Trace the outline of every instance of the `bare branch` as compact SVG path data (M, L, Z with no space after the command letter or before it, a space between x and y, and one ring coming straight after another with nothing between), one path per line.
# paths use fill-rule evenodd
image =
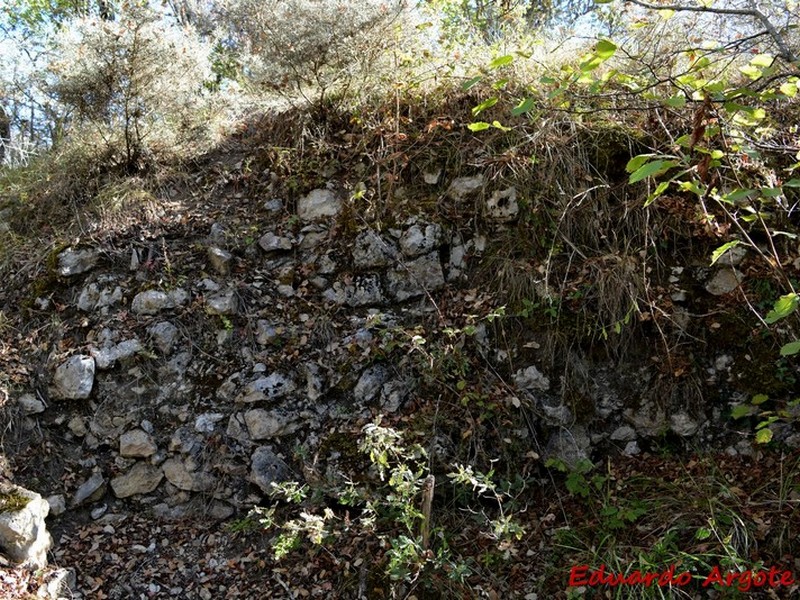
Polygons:
M787 45L785 41L768 17L754 6L747 9L724 8L709 6L693 6L677 4L669 4L659 5L639 0L624 0L624 1L650 10L663 11L668 10L678 12L695 12L716 14L720 15L743 16L755 19L761 23L780 50L779 56L788 62L795 63L798 59Z

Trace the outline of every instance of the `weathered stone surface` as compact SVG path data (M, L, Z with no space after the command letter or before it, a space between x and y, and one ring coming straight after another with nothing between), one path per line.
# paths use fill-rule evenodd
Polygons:
M56 494L50 496L46 499L50 508L50 515L54 516L58 516L62 514L66 511L66 502L65 497L61 494Z
M366 403L374 399L380 393L382 386L389 380L389 371L385 366L378 364L369 367L363 371L353 391L354 398L357 402Z
M399 246L404 256L411 258L430 253L437 248L441 244L442 234L442 229L440 225L436 224L429 224L419 223L413 225L403 233L399 241Z
M114 494L118 498L124 498L139 494L147 494L153 492L158 486L164 477L162 470L149 464L141 462L137 462L128 472L111 480L110 485Z
M47 573L47 580L37 591L37 598L44 600L65 600L76 597L73 592L76 586L76 579L75 570L61 568Z
M623 425L614 430L611 434L610 439L614 441L622 441L627 442L632 441L636 439L636 434L635 430L631 426Z
M352 307L373 306L385 303L386 299L383 293L382 287L379 276L375 275L364 275L355 277L352 285L346 286L344 297L344 303Z
M724 268L720 270L706 283L705 288L711 295L719 296L727 294L737 289L743 279L743 274L734 269L728 268Z
M515 384L521 389L535 391L547 391L550 386L550 382L548 378L539 371L536 367L532 365L524 369L517 371L513 377Z
M195 431L202 433L210 433L214 430L218 422L224 419L224 415L221 413L204 413L197 416L195 420L195 426L194 424Z
M129 358L142 351L142 343L137 339L133 338L119 343L113 346L100 349L92 348L91 353L95 361L96 367L101 370L110 368L119 360L124 360Z
M259 320L257 323L256 338L257 343L261 345L266 345L273 344L279 341L279 336L276 328L269 321L263 320Z
M250 438L255 441L269 439L292 433L297 429L298 425L295 420L295 416L279 410L268 411L263 409L253 409L244 413L244 418Z
M165 355L171 352L178 336L178 330L176 326L171 323L166 321L162 321L151 326L148 330L157 348Z
M263 446L256 449L252 455L251 460L251 465L250 480L258 486L263 492L268 493L273 492L272 483L280 483L286 480L289 473L289 469L283 460L274 453L270 447Z
M174 458L170 458L163 463L162 468L165 476L170 483L180 490L198 492L206 492L212 490L216 484L216 480L210 473L197 472L193 472L188 469L186 463L182 460Z
M627 409L624 414L626 418L634 428L638 435L646 437L651 437L663 434L668 429L668 423L664 409L651 401L644 401L636 410L632 409Z
M399 379L397 380L389 381L382 386L380 400L382 409L389 413L396 412L408 398L413 388L413 381L406 379Z
M279 236L272 232L266 232L259 240L259 246L266 252L287 251L291 250L293 246L292 239L286 236Z
M119 447L120 455L124 457L137 457L141 458L148 457L156 453L157 446L151 435L140 429L135 429L124 433L120 436L119 443Z
M479 175L478 176L464 177L457 178L452 181L447 193L450 197L457 201L462 200L481 189L485 182L483 176Z
M374 230L369 229L359 233L356 237L352 251L353 263L357 269L365 269L383 267L393 264L398 254L397 248L393 242L382 236Z
M235 413L230 416L226 430L226 435L234 439L241 441L249 441L249 433L242 413Z
M177 289L169 293L158 290L149 290L141 292L135 296L132 302L131 309L135 314L146 315L154 315L164 310L171 309L184 304L188 299L188 293L182 289Z
M95 367L95 361L91 356L81 355L75 355L59 366L54 373L52 397L60 399L87 399L91 393L94 381Z
M217 247L212 246L208 248L208 256L210 264L215 271L221 275L228 275L230 272L230 266L234 256L230 253Z
M78 489L73 497L72 506L77 507L87 501L93 501L101 498L105 491L105 480L103 476L100 472L94 472Z
M77 307L84 312L91 312L97 310L105 311L105 309L118 303L122 300L123 296L122 290L120 286L115 286L113 290L109 287L101 287L96 283L90 283L82 290L77 303Z
M519 206L517 202L517 191L515 187L511 187L505 190L494 191L486 203L486 214L489 219L499 222L510 222L517 218L519 211Z
M567 466L574 468L581 460L588 460L589 453L591 445L589 438L585 430L582 426L576 426L571 429L561 428L554 433L550 439L545 452L546 458L559 460L564 462Z
M310 221L322 218L331 217L337 215L341 208L341 202L333 190L325 189L315 189L306 196L299 199L297 203L297 215L304 221Z
M424 295L426 291L433 292L444 286L444 277L437 251L408 262L387 275L389 292L398 302Z
M266 377L262 377L248 384L237 399L239 402L250 403L265 400L274 400L288 395L296 390L296 385L292 379L280 373L273 373Z
M75 250L69 248L58 254L58 271L61 276L67 277L83 273L92 269L96 264L98 259L98 255L97 251L88 249L86 250Z
M212 314L223 315L233 315L237 313L238 307L238 299L234 290L229 290L221 294L214 295L207 298L206 303L208 312Z
M45 521L50 509L49 503L36 493L11 484L3 484L0 488L0 546L13 561L27 564L36 569L44 568L47 564L47 553L52 545L52 539L46 528Z
M17 400L18 405L24 414L28 415L41 413L45 411L46 407L43 401L32 394L28 393L21 395Z
M678 412L670 416L670 428L673 432L682 437L687 437L695 434L701 425L701 424L684 412Z

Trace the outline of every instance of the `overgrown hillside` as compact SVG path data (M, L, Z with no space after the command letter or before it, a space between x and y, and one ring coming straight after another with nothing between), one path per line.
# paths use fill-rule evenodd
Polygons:
M64 140L36 158L0 170L0 384L3 478L48 499L51 565L75 570L72 598L575 598L790 598L800 590L798 376L798 155L796 63L778 54L745 55L738 45L698 54L682 47L668 66L633 52L650 38L617 42L605 37L558 61L495 46L493 55L453 80L386 86L383 78L360 97L324 68L314 80L287 80L292 102L227 111L214 100L181 104L191 113L224 116L216 133L182 121L163 102L165 72L152 72L132 98L161 116L148 122L85 94L98 80L62 74L61 100L86 111ZM8 564L0 583L9 598L36 592L51 574ZM150 37L109 37L83 22L101 57ZM0 515L19 509L10 499ZM356 51L376 42L358 38ZM355 61L352 47L338 59ZM392 31L398 15L381 25Z

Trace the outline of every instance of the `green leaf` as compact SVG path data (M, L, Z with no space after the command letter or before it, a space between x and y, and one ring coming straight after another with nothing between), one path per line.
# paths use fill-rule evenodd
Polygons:
M635 183L652 176L656 176L664 173L678 164L676 161L670 160L656 160L642 166L630 175L629 179L629 183Z
M482 80L482 76L476 76L463 83L461 87L462 91L467 91L478 83Z
M739 419L748 416L752 415L752 410L751 406L742 404L738 404L732 408L731 413L731 417L734 419Z
M797 82L785 82L780 86L780 90L784 95L788 97L793 98L797 95L798 90L798 86Z
M686 97L683 95L674 95L665 100L664 103L666 105L674 108L678 108L683 107L686 103Z
M800 187L800 179L794 178L784 183L783 182L783 187L797 188Z
M712 252L711 261L710 265L713 266L726 251L732 248L741 244L741 240L735 240L724 244Z
M800 341L795 341L784 345L780 350L781 356L792 356L797 354L800 350Z
M772 310L766 315L765 319L766 323L771 324L787 316L795 311L800 301L796 293L791 293L782 296L776 301Z
M626 172L631 173L638 169L655 155L651 154L642 154L634 157L629 160L626 166Z
M750 64L760 67L766 68L771 66L775 60L773 56L768 54L757 54L752 60L751 58Z
M764 444L768 443L772 440L773 436L772 430L767 428L763 428L757 432L755 437L755 441L760 444Z
M519 116L531 110L534 106L534 101L533 97L528 97L530 98L523 99L518 105L513 108L511 112L513 116Z
M496 128L502 131L509 131L512 129L509 127L503 126L499 121L495 120L494 120L491 125Z
M595 53L600 59L606 60L612 56L613 56L617 49L617 45L606 39L599 40L595 48Z
M758 405L762 404L767 401L769 399L767 395L763 394L756 394L751 400L751 404L754 405Z
M722 196L723 201L730 204L734 204L739 201L747 198L753 195L754 191L750 189L736 189Z
M490 123L482 122L476 122L466 125L470 131L476 132L485 130L491 127Z
M772 198L779 197L783 192L782 187L763 187L759 189L763 196L767 198Z
M485 110L496 105L499 100L499 97L491 97L472 108L472 112L473 116L476 116Z
M488 68L495 69L507 65L514 61L514 56L509 54L502 56L496 58L489 63Z
M654 191L654 192L649 195L643 206L646 207L648 206L667 190L671 182L667 181L665 182L660 182Z

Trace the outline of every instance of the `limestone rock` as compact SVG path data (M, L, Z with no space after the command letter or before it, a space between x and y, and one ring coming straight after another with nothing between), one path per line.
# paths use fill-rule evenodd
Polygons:
M101 288L97 283L90 283L82 290L77 303L77 308L85 312L91 312L97 310L105 311L105 309L118 303L122 300L123 296L122 290L120 286L115 286L113 290L108 287Z
M65 497L61 494L56 494L50 496L46 499L48 503L50 510L50 515L54 516L58 516L66 512L66 502Z
M116 477L111 480L110 485L114 494L118 498L124 498L140 494L147 494L153 492L158 486L164 477L164 474L161 469L143 462L137 462L126 474Z
M210 433L214 430L218 422L224 419L224 415L221 413L204 413L196 417L194 427L196 432L203 433Z
M516 372L513 378L515 383L520 389L532 391L547 391L550 386L550 382L548 378L539 371L536 367L532 365Z
M136 429L123 433L120 437L119 441L120 447L120 455L124 457L137 457L144 458L155 454L157 450L157 446L152 437L146 432L140 429Z
M212 267L216 271L221 275L228 275L230 272L230 266L234 256L230 253L217 247L213 246L208 248L208 257Z
M79 487L74 496L72 502L73 507L79 506L87 501L93 501L102 497L105 492L105 480L100 472L96 472Z
M96 367L101 370L110 368L119 360L124 360L130 358L143 349L141 343L138 339L134 338L119 343L111 347L99 349L93 348L91 353L95 361Z
M238 309L238 299L234 290L229 290L226 292L208 297L206 301L208 311L210 314L225 315L235 315Z
M286 480L289 471L288 467L283 460L274 453L270 447L263 446L256 449L251 458L251 467L250 480L258 486L264 493L272 493L272 483L280 483Z
M411 392L413 385L412 380L401 379L389 381L382 386L380 400L382 409L389 413L396 412L408 398Z
M507 189L495 191L486 202L486 213L488 218L495 221L504 223L512 221L517 218L519 211L519 206L517 202L517 191L515 187L511 187Z
M373 306L383 304L386 300L384 296L381 284L380 279L377 275L364 275L355 277L352 285L345 287L344 303L352 307Z
M353 263L357 269L364 269L380 267L384 267L393 264L397 255L397 250L393 242L385 238L375 231L370 229L360 232L356 237L352 251Z
M696 433L700 426L700 423L693 419L686 412L679 412L670 416L670 428L673 432L682 437L687 437Z
M27 564L36 569L44 568L47 564L47 553L52 545L52 539L46 528L45 521L50 509L49 503L36 493L11 484L2 484L0 488L0 546L13 561Z
M259 239L259 245L264 251L269 253L279 251L288 251L292 249L293 245L291 238L284 236L279 236L272 232L268 232Z
M705 288L711 294L717 296L725 295L737 289L743 279L742 273L734 269L729 268L725 268L720 270L706 283Z
M388 284L389 292L398 302L424 295L426 291L433 292L444 286L444 276L437 252L433 252L408 262L394 270L388 273Z
M292 433L297 429L298 425L295 421L295 416L279 410L268 411L263 409L253 409L244 413L244 418L250 438L255 441L269 439Z
M52 397L62 399L87 399L91 393L94 381L95 367L95 361L91 356L81 355L75 355L59 366L56 370L54 375Z
M304 221L310 221L322 218L331 217L337 215L341 208L341 202L333 190L327 189L316 189L311 191L308 195L298 200L297 205L297 215Z
M582 426L576 426L571 429L561 428L552 435L545 452L546 458L559 460L564 462L568 467L573 468L582 460L588 460L591 444L588 436L585 430Z
M171 309L184 304L188 299L188 293L182 289L177 289L169 293L164 292L160 290L149 290L141 292L135 296L132 302L131 309L135 314L144 315L154 315L164 310Z
M46 407L43 401L32 394L28 393L21 395L17 400L18 405L24 414L28 415L41 413L45 411Z
M86 272L90 270L96 265L98 258L98 253L94 250L75 250L69 248L58 254L58 271L61 276L67 277L72 276Z
M384 366L379 364L368 367L361 375L354 389L353 394L356 401L360 403L366 403L371 401L380 393L382 386L386 383L389 378L389 370Z
M170 483L180 490L198 492L207 492L212 490L216 484L216 480L210 473L196 472L190 471L184 461L176 458L170 458L163 463L162 468L165 476Z
M457 201L464 200L469 196L482 188L485 182L483 176L479 175L478 176L464 177L457 178L452 181L447 193L451 198Z
M170 353L174 345L178 335L178 330L176 326L171 323L166 321L162 321L151 326L148 330L157 348L165 355Z
M628 442L632 441L636 439L636 434L635 430L631 426L623 425L614 430L611 434L610 439L614 441L621 441Z
M404 256L411 258L430 253L440 245L442 236L442 229L440 225L436 224L414 224L409 229L404 232L399 241L400 248Z
M257 343L261 345L267 345L276 343L279 339L279 336L275 327L269 321L263 320L259 320L257 323L256 338Z
M286 376L280 373L273 373L266 377L262 377L248 384L237 399L239 402L250 403L265 400L274 400L285 396L295 391L296 386L293 380Z

